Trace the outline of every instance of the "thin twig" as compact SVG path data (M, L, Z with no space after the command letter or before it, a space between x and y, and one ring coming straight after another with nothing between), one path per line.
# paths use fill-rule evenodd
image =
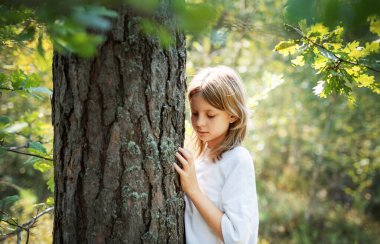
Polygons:
M7 151L16 153L25 155L37 157L45 160L52 161L54 161L50 158L44 157L39 155L25 152L23 152L11 149L3 147L0 147L3 149Z
M298 33L301 37L307 40L314 45L319 47L325 50L333 55L339 62L343 62L348 64L355 65L367 68L368 69L380 73L380 70L374 68L370 66L365 65L358 62L353 62L343 59L335 54L335 53L329 50L322 45L318 43L315 42L306 36L302 31L295 27L288 24L286 24L284 25L292 29Z
M16 150L26 148L28 148L28 145L22 145L24 146L10 147L7 149Z
M7 223L8 225L20 228L22 228L22 227L18 225L18 224L10 215L5 212L1 210L0 209L0 213L3 215L5 215L9 217L9 219L13 222L7 221L9 220L0 219L0 221Z
M50 207L39 213L34 217L29 220L17 228L16 230L9 233L0 238L0 241L3 241L9 237L16 234L18 235L20 234L22 230L26 230L28 233L33 226L37 220L38 219L44 215L53 211L54 209L54 207Z

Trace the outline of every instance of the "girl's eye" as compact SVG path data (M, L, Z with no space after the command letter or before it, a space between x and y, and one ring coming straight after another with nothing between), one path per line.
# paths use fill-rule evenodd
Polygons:
M192 113L192 116L197 116L199 114L197 113Z
M214 118L216 116L214 115L208 115L208 118Z

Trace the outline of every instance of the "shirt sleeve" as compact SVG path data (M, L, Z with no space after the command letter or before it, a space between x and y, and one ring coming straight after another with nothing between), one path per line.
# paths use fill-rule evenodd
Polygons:
M256 192L255 175L253 161L248 151L243 151L236 155L234 161L229 163L225 170L225 182L221 194L221 201L224 212L221 223L222 233L225 244L236 243L256 243L257 239L258 225L258 208Z

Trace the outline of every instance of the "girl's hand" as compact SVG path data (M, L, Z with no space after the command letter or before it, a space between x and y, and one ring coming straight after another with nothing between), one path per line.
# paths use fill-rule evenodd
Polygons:
M180 176L180 180L182 188L183 191L189 195L189 196L198 192L199 191L199 187L196 176L194 161L192 153L189 151L180 147L178 152L176 152L176 157L180 162L183 166L182 169L175 163L173 163L173 166Z

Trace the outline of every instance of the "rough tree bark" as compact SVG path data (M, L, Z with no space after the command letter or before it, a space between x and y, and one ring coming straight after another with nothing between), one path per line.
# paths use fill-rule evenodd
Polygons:
M143 19L127 8L121 9L112 30L94 58L89 59L55 53L53 64L54 89L52 103L53 110L55 179L55 204L54 243L182 243L184 239L183 210L184 205L180 191L178 178L171 166L175 160L174 151L183 143L184 133L184 115L185 63L186 55L184 34L178 31L168 9L169 1L165 1L153 19L169 28L174 43L169 49L163 49L157 38L145 36L138 25Z

